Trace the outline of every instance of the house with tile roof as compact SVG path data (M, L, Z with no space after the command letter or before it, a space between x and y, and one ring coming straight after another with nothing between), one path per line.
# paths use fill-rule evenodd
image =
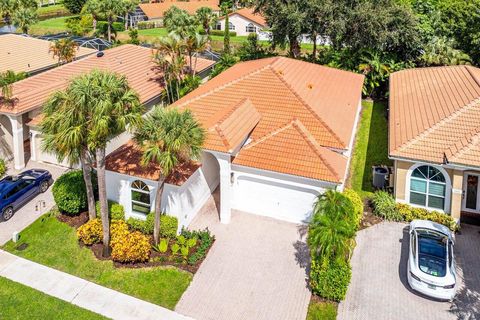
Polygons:
M163 211L178 216L181 225L186 226L215 190L219 191L220 202L219 209L220 221L229 223L232 209L299 223L307 221L312 213L312 206L316 196L328 189L342 190L348 174L351 153L361 106L361 93L365 76L285 57L274 57L240 63L235 65L176 102L170 108L190 109L207 132L201 162L176 171L173 182L168 184L162 198ZM143 207L145 212L153 211L159 168L153 165L142 168L138 167L141 151L131 141L109 155L106 161L109 199L119 202L123 205L127 216L141 217L138 206Z
M133 45L124 45L91 55L35 75L12 84L12 98L8 100L0 98L0 157L14 160L15 169L22 169L28 160L59 164L55 156L41 151L42 136L39 127L42 117L42 106L51 94L56 91L65 89L72 78L89 72L95 69L111 71L126 76L130 86L139 94L141 102L148 108L159 101L163 88L163 75L153 60L151 49ZM200 75L206 77L206 72L213 66L214 62L209 60L198 58L197 71ZM129 140L129 135L125 133L111 141L107 148L107 153Z
M243 8L233 12L229 14L229 25L228 27L230 31L235 32L239 36L247 36L251 33L264 34L266 29L268 29L268 26L264 17L259 13L254 13L254 10L251 8ZM215 29L218 30L225 30L225 17L220 17L217 22Z
M462 213L480 214L480 69L470 66L448 66L405 70L392 74L390 80L389 145L389 157L394 160L395 181L394 188L397 201L432 210L444 212L459 220Z

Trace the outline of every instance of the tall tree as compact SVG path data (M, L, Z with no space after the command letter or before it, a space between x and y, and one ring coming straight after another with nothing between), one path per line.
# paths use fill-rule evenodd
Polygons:
M202 7L196 10L196 18L198 22L203 28L207 36L210 36L210 32L213 25L214 26L217 20L217 16L216 16L211 8L207 7Z
M8 70L0 74L0 89L2 94L2 98L7 101L11 99L12 97L12 84L17 81L21 80L27 77L27 74L23 72L17 73L11 70Z
M182 38L186 37L188 34L192 34L196 32L198 26L195 17L189 15L187 11L180 9L174 5L164 13L163 23L166 29L170 32L174 32Z
M208 37L206 35L202 35L197 32L186 35L185 40L185 50L188 56L189 60L189 72L195 77L198 56L197 52L201 52L206 49L208 41ZM195 59L192 58L195 54Z
M170 108L156 107L152 112L148 114L142 126L137 128L134 134L134 140L143 149L142 163L144 165L152 162L158 164L161 170L155 197L155 209L154 238L155 244L158 244L159 239L161 208L161 201L165 183L165 179L171 174L176 166L180 163L196 159L200 156L202 147L205 137L205 131L195 119L193 115L189 110L181 111L175 108Z
M125 10L125 1L116 1L94 0L87 0L87 1L84 7L83 12L92 14L95 17L99 16L104 16L107 20L107 29L108 41L112 41L112 33L113 23L117 16L124 14Z
M76 51L78 51L78 44L70 38L64 38L54 42L50 45L49 52L53 54L53 57L56 57L58 60L58 64L68 63L74 61L76 55Z
M229 15L231 11L231 6L232 6L230 1L226 1L221 4L221 10L225 18L224 33L224 40L223 53L226 54L230 54L231 52L230 44Z
M16 10L17 4L16 0L0 0L0 17L3 18L4 23L9 27L10 31L13 29L11 29L12 23L12 16L15 10Z
M138 94L134 90L130 88L126 77L111 72L94 70L88 74L81 76L84 81L89 84L90 89L90 106L92 114L89 126L87 139L89 149L95 151L100 209L102 220L104 256L110 256L110 243L109 220L108 205L106 193L105 168L106 147L109 140L128 129L139 126L142 120L143 108L139 100Z
M64 0L63 3L64 6L70 13L75 14L79 14L82 10L83 7L86 2L86 0Z
M13 16L13 22L16 26L20 28L24 34L28 34L28 31L31 25L35 24L38 20L37 8L23 7L19 7L15 12Z

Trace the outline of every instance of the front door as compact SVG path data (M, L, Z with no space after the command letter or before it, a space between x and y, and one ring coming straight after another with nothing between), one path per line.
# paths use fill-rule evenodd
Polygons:
M464 192L463 201L463 210L467 212L480 213L480 174L466 173L464 177L464 187L463 194Z

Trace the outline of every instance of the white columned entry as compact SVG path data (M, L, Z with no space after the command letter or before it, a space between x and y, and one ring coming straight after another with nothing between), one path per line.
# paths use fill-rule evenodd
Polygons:
M231 172L232 174L231 165L231 154L223 154L215 153L214 155L218 161L220 169L220 222L226 224L230 223L231 217L231 203L232 199Z
M30 136L30 146L31 160L36 161L37 161L36 146L36 137L39 133L39 132L32 130L30 130L31 135Z
M14 116L10 114L8 117L10 120L12 128L13 153L14 157L14 166L17 171L25 167L24 141L23 115Z

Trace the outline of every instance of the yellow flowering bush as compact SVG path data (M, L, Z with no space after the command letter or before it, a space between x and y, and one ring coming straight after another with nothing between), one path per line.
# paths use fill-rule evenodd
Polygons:
M459 227L454 218L449 215L435 211L429 211L423 208L416 208L406 204L397 204L396 208L406 222L410 222L415 219L428 220L444 225L451 229L453 231L458 231Z
M110 234L111 240L110 244L112 248L118 243L122 241L129 233L129 231L127 223L123 220L113 220L111 221L110 230Z
M93 219L84 224L77 229L77 235L80 241L87 245L92 245L96 243L100 243L102 239L102 224L100 219Z
M126 263L131 262L141 262L148 261L150 255L150 251L151 245L149 241L148 237L137 231L133 232L127 232L123 237L116 239L115 244L112 240L112 252L111 254L114 261Z

